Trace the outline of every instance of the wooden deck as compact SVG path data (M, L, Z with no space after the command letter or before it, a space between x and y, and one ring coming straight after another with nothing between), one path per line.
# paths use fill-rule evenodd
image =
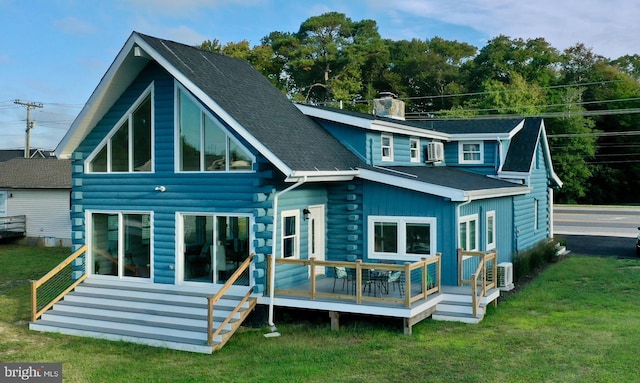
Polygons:
M339 314L358 314L402 319L405 334L411 334L411 329L413 325L431 316L437 312L439 304L454 301L466 306L470 310L472 289L468 286L441 286L440 292L428 295L426 299L417 300L411 303L410 307L406 307L404 303L405 294L401 294L397 286L389 285L387 290L380 291L377 287L367 285L363 287L362 302L358 305L356 295L350 286L347 294L347 286L343 287L343 280L336 280L335 292L333 291L334 277L317 276L315 286L317 292L315 298L310 298L311 285L310 281L297 285L284 292L276 291L273 302L274 307L298 308L312 310L327 311L334 331L339 329ZM489 292L483 302L483 307L499 298L499 290ZM479 318L470 318L470 315L460 315L460 321L471 323L478 323L484 314L484 310ZM419 295L422 288L420 283L411 283L411 295ZM258 304L265 305L270 305L270 297L266 295L258 298Z

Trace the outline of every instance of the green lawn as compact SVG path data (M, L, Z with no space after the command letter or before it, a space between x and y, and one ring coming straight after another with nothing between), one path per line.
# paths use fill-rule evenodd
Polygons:
M296 314L277 309L277 325L282 337L264 338L265 329L246 329L235 335L223 349L211 355L194 354L129 344L34 332L27 330L29 315L29 279L38 278L69 254L68 250L11 246L3 244L0 250L0 362L62 362L64 382L432 382L640 382L640 260L623 260L573 256L548 268L535 280L514 296L492 307L479 325L424 321L414 327L412 336L402 336L401 322L359 317L342 316L340 332L331 332L327 312L306 313L304 321L294 321Z

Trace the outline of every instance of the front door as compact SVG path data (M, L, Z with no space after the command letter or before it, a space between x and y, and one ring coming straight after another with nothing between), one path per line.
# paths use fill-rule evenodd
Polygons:
M324 205L309 206L308 231L308 238L309 258L313 257L318 261L325 261L325 209ZM317 274L325 274L325 266L317 266L315 272Z

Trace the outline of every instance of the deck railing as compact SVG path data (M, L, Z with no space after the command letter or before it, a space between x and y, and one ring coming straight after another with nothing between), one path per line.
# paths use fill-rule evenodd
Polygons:
M226 293L230 288L246 270L248 272L250 266L254 258L255 254L251 254L238 268L231 276L219 291L213 296L208 297L208 344L213 346L213 341L221 332L226 325L232 320L236 313L238 313L242 307L249 299L253 293L253 287L251 287L245 296L239 301L237 305L217 329L213 329L214 313L214 306Z
M6 238L24 236L26 235L26 215L17 215L19 216L0 217L0 238Z
M497 255L496 251L487 252L467 251L458 248L458 262L459 268L458 279L461 286L467 284L471 285L472 293L472 304L473 316L477 318L482 298L485 297L489 290L497 287L496 281L497 275Z
M87 245L84 245L68 257L43 277L38 280L31 280L31 321L34 322L45 312L72 290L79 284L86 279L87 275L85 271L84 259L82 258L87 250Z
M398 303L408 307L413 303L419 300L426 300L429 295L439 292L441 276L440 263L441 254L438 253L435 257L427 258L412 263L408 262L403 264L375 263L364 263L361 259L354 262L342 261L322 261L312 258L304 260L275 258L276 267L283 265L295 265L305 268L308 276L303 281L298 277L305 273L298 269L293 272L298 278L297 282L278 283L287 287L279 288L277 283L274 289L275 295L295 295L308 297L312 300L323 298L352 301L359 305L365 302ZM405 293L394 296L390 294L370 295L363 292L373 282L364 277L367 271L373 271L382 275L389 275L399 270L403 278L399 278L400 288ZM342 267L352 271L351 277L355 279L346 282L353 284L353 293L344 294L344 289L337 293L330 291L319 289L318 278L323 277L333 281L334 277L316 271L318 267L323 267L327 270L337 267ZM277 273L279 282L287 278L285 270L281 273ZM390 289L388 281L378 279L378 282L387 283L386 288ZM266 275L271 275L270 269ZM266 264L271 265L270 259Z

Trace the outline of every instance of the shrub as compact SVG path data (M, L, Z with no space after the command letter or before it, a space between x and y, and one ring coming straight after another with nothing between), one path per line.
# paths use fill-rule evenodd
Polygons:
M513 257L514 279L516 282L520 280L528 274L535 271L546 264L553 262L556 256L556 242L552 240L550 241L543 241L529 249L516 253Z

